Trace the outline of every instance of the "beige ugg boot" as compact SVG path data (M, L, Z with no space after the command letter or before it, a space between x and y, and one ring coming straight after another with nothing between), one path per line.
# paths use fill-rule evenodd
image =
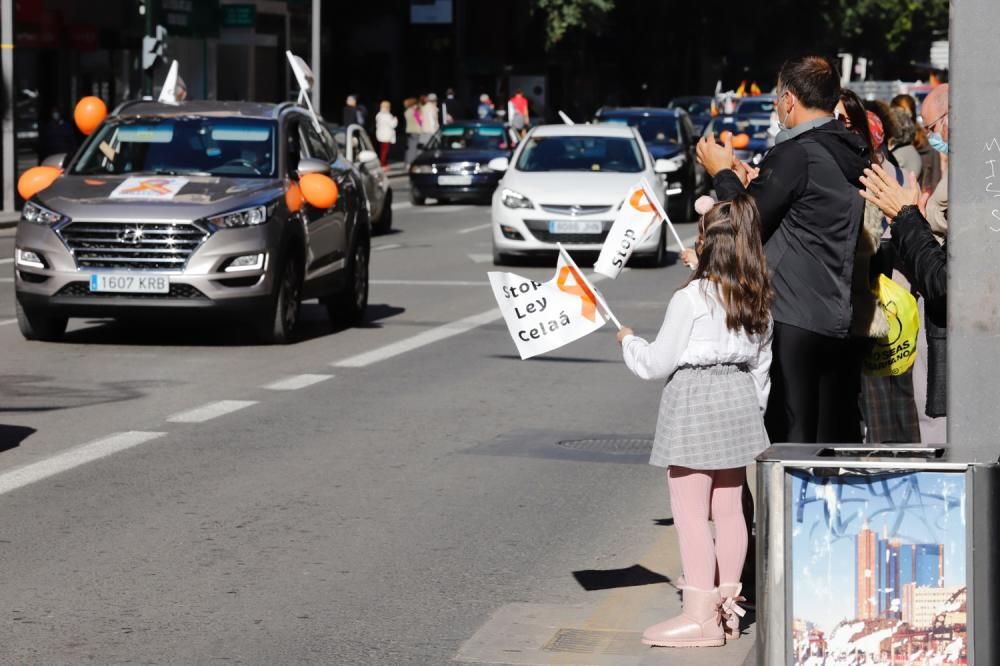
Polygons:
M740 619L747 612L738 604L746 599L741 596L742 584L738 583L721 583L718 589L722 600L721 605L722 625L727 641L735 640L740 637Z
M666 647L698 647L721 646L725 644L725 635L721 626L719 610L722 600L717 589L705 590L686 586L683 590L683 608L680 615L647 628L643 633L642 642L647 645Z

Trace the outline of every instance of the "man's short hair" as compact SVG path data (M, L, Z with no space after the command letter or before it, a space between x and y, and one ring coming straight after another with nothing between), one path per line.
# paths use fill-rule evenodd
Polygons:
M805 56L785 61L778 75L779 91L783 88L791 92L807 107L832 113L839 99L840 89L840 77L836 68L827 58L820 56Z

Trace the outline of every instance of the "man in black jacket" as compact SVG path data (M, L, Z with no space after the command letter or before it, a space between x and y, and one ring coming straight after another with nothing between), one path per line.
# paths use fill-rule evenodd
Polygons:
M782 132L756 172L734 158L730 139L721 146L707 136L698 143L698 158L712 178L719 200L727 200L744 191L754 197L760 211L763 237L774 291L772 310L774 322L772 385L766 416L767 430L773 442L861 442L859 403L861 360L859 345L849 338L853 263L865 206L857 193L864 168L868 165L865 142L833 118L840 91L839 74L827 59L813 55L786 61L779 74L777 90L777 113Z

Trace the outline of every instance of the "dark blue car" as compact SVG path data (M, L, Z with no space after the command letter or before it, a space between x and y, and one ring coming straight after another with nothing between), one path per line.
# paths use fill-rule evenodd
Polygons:
M696 144L698 137L684 109L672 109L648 107L630 107L614 108L602 107L595 115L595 121L628 124L638 130L653 160L665 159L672 163L673 169L665 175L665 188L668 195L668 213L674 219L684 222L692 218L694 201L705 188L708 182L695 159Z
M769 142L770 136L768 132L770 124L770 116L765 117L733 115L729 116L718 116L709 123L705 130L705 135L714 134L717 140L721 140L721 133L729 131L733 136L744 134L748 136L747 146L734 147L734 151L737 158L746 162L757 163L767 151L770 146Z
M498 157L510 157L513 150L511 134L502 123L491 121L464 121L444 125L414 161L409 171L411 201L415 205L423 205L428 197L436 199L440 202L466 200L489 202L503 172L491 170L488 166L489 161Z
M712 118L712 111L714 100L713 96L685 96L675 98L669 103L668 108L676 108L686 110L693 126L695 134L700 136L705 127Z

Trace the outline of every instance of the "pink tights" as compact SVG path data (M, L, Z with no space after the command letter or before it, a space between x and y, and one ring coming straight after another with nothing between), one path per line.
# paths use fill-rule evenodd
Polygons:
M746 475L745 467L720 470L696 470L672 465L668 470L668 484L674 524L678 534L681 558L686 585L702 589L712 589L719 583L739 583L747 552L748 534L742 506L742 490ZM710 509L716 532L714 545L709 523Z

